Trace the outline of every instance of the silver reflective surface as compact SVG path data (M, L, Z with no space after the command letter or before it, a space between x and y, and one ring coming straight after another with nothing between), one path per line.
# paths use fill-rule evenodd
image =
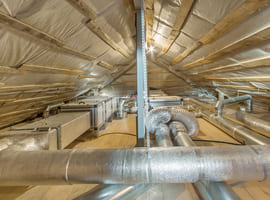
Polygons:
M29 185L54 184L104 183L106 184L127 183L147 183L151 181L153 183L179 183L196 182L200 180L211 181L246 180L266 180L270 173L270 159L269 157L270 149L269 145L258 146L209 147L182 147L150 148L151 159L149 158L146 148L120 149L76 150L48 151L30 151L26 152L14 151L4 151L0 152L0 185Z

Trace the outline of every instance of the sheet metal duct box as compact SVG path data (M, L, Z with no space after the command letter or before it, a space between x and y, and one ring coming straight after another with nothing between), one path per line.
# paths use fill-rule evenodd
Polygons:
M101 96L91 96L93 97L89 97L84 99L81 99L77 102L80 103L82 102L89 103L87 102L91 103L96 102L94 103L100 102L104 102L105 106L105 116L106 122L111 122L112 118L113 111L112 110L112 99L111 97Z
M105 103L101 101L97 102L89 101L91 100L85 100L85 98L82 102L81 100L77 103L73 103L65 104L61 106L61 111L64 112L84 112L86 111L90 113L91 121L91 129L95 130L99 130L104 124L105 126L106 115L105 117L105 112L106 106L105 108Z
M178 105L182 105L182 103L183 99L181 97L177 96L160 96L156 97L150 97L148 98L150 107L164 106L171 106Z
M49 150L63 149L73 142L77 138L85 132L90 129L90 116L89 112L73 112L71 113L61 113L33 123L5 132L2 136L6 135L9 137L11 136L20 138L30 141L32 136L33 141L38 139L38 143L46 144Z
M117 110L117 106L118 108L117 103L117 97L112 97L112 111L114 114Z

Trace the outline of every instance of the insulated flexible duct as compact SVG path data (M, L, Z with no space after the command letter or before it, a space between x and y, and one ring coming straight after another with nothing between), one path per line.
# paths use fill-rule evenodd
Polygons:
M153 133L154 133L157 128L159 128L160 124L163 123L163 124L167 123L171 120L174 121L178 121L184 124L184 125L187 130L189 135L192 136L196 135L199 131L199 124L196 118L190 113L183 109L171 107L161 106L163 107L156 108L150 111L148 117L146 125L149 131Z
M183 124L187 130L188 135L190 136L194 136L198 134L200 127L199 129L199 124L196 118L192 114L188 112L183 109L172 109L171 113L172 115L171 120L174 121L178 121L182 123L184 123Z
M250 180L257 180L262 181L267 179L270 173L270 145L256 145L258 146L202 147L195 147L151 148L147 152L147 148L117 149L77 150L45 151L0 151L0 185L30 185L53 184L71 184L94 183L116 184L124 183L128 184L143 183L181 183L196 182L200 180L209 181ZM151 153L151 158L147 155Z

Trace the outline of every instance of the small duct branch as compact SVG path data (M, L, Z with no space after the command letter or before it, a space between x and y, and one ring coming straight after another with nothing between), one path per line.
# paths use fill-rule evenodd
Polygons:
M188 98L184 100L190 105L191 104L199 107L200 109L201 116L208 121L221 129L226 133L238 141L244 144L253 145L259 144L260 145L265 145L270 144L270 139L261 135L256 133L256 132L260 133L261 130L264 134L266 130L270 129L270 128L267 123L252 116L248 116L246 119L248 118L250 122L249 123L243 125L248 127L249 128L244 127L238 123L236 123L230 120L226 119L221 116L217 116L213 113L214 111L214 107L210 104L208 104L204 103L192 98ZM247 115L249 114L245 114L241 113L237 115L236 110L233 115L237 116L235 121L240 120L238 121L242 121L239 116ZM232 113L229 109L225 109L227 110L224 110L224 117L228 118L226 113ZM254 123L253 123L250 121L254 121Z
M254 180L264 181L269 177L270 171L270 145L255 145L253 146L207 147L167 147L151 148L148 152L146 148L116 149L78 150L44 151L0 151L0 185L4 186L17 185L79 184L97 183L114 184L159 183L193 183L201 180L208 181ZM147 154L151 153L151 159Z
M222 110L225 105L231 104L239 102L247 101L247 106L248 112L251 112L252 110L252 96L250 95L242 95L244 96L239 96L235 97L220 101L218 101L215 107L217 114L217 116L221 116L222 114Z

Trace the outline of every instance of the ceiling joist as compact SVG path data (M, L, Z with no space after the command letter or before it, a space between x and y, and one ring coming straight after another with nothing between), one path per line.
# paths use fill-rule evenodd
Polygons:
M222 34L230 29L237 24L242 21L262 7L266 5L266 4L270 2L269 0L264 0L260 1L254 0L246 0L238 7L232 11L221 20L207 33L198 41L194 43L191 47L185 50L182 54L175 58L171 65L175 65L186 57L196 49L202 45L205 45L213 41L217 38ZM191 68L193 66L197 66L195 65L200 64L198 60L194 62L189 65L185 66L185 69Z

